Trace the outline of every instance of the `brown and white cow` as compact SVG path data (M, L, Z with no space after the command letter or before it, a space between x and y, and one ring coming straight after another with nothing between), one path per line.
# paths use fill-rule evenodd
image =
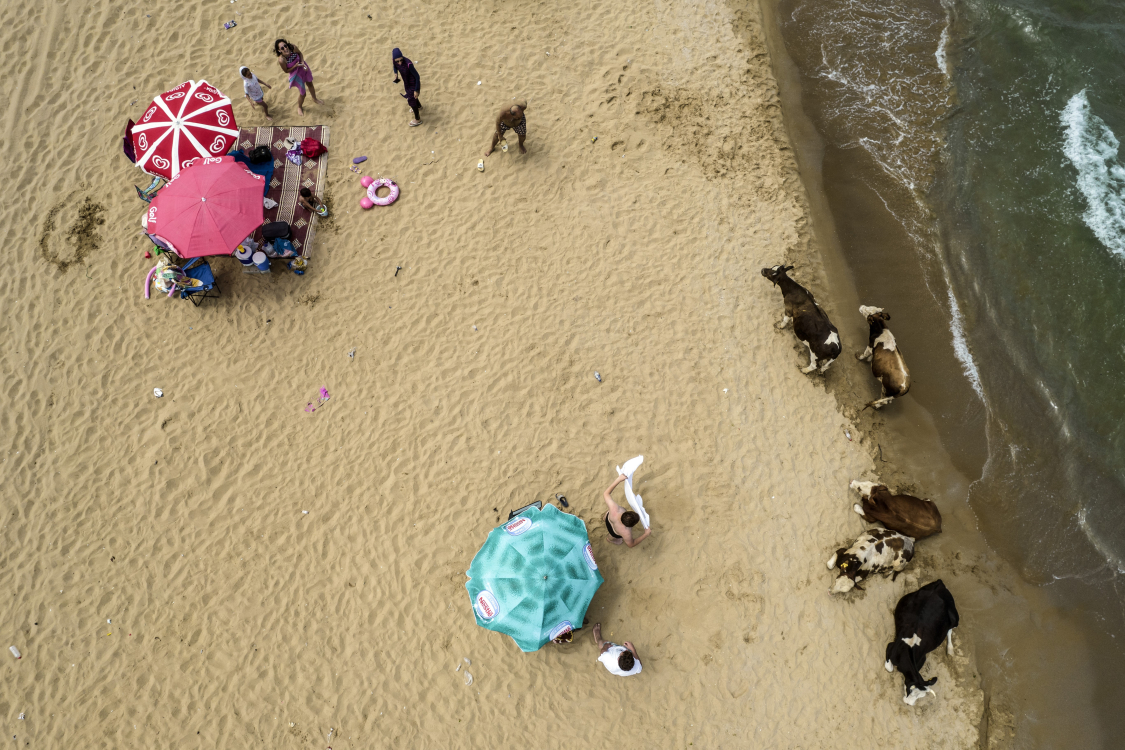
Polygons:
M873 482L852 481L849 486L860 493L862 504L853 504L853 510L868 522L880 522L887 528L915 539L920 539L942 532L942 517L936 505L930 499L924 499L905 494L892 494L887 486Z
M803 373L808 374L816 370L823 374L841 352L841 344L838 331L815 300L811 292L786 275L794 266L775 266L760 270L763 276L782 289L784 308L783 318L775 327L783 329L793 322L795 336L809 348L810 362L808 368L802 368Z
M857 359L864 361L871 361L872 373L882 386L882 397L867 404L864 408L873 407L877 409L904 395L909 391L911 383L910 374L894 336L885 324L891 317L880 308L861 305L858 312L866 318L869 325L869 345L862 354L856 354Z
M863 590L858 584L871 574L893 572L892 581L912 559L914 554L914 539L887 529L871 529L859 536L849 549L839 548L826 564L829 570L838 567L840 571L831 589L831 593L846 593L854 587Z

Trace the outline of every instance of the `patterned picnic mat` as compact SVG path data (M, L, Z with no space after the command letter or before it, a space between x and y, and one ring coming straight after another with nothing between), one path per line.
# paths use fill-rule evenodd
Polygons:
M285 139L290 138L297 143L306 138L314 138L329 148L330 128L326 126L306 127L265 127L240 129L238 146L245 153L249 153L255 146L268 145L273 153L275 170L266 197L277 202L278 206L264 211L265 222L286 221L291 225L291 240L297 253L309 257L319 217L298 206L298 192L301 187L308 187L318 199L323 200L327 174L327 152L314 159L302 158L300 165L295 165L286 158ZM255 241L262 242L261 233L259 229L254 235Z

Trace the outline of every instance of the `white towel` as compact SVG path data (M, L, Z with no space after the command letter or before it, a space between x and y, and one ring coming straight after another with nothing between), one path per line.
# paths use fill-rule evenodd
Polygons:
M643 505L641 496L633 492L633 475L642 463L644 459L643 455L629 460L622 466L617 467L618 474L624 474L626 478L624 485L627 500L632 510L638 514L645 529L650 528L650 518Z

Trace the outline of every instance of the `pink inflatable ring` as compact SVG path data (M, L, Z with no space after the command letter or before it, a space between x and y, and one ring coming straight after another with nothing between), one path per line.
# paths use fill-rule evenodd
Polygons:
M385 178L380 178L372 181L367 188L367 199L371 201L373 205L384 206L390 205L396 201L399 196L400 190L396 183L389 179ZM377 192L380 187L385 187L389 188L389 193L383 197L378 196Z

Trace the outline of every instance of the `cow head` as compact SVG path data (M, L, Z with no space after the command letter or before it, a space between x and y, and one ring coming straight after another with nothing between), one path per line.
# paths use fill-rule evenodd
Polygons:
M861 306L859 309L860 314L865 317L868 323L872 325L877 319L885 322L890 320L889 314L885 313L882 308L879 308L871 306Z
M853 490L858 491L860 495L866 498L870 498L875 491L881 488L886 490L886 487L875 482L862 482L858 480L853 480L848 487Z
M781 279L786 278L787 271L793 270L794 266L775 265L769 268L761 268L762 275L776 285L780 282Z
M914 706L917 700L934 692L929 688L938 681L936 677L925 681L920 674L920 669L925 663L925 654L920 655L919 663L915 662L914 650L901 639L897 638L887 645L885 667L889 672L896 668L904 676L904 701L907 705Z
M855 588L863 589L858 586L856 579L860 571L861 561L853 554L849 554L845 548L839 548L828 562L829 569L838 567L840 571L831 588L831 593L844 594Z

